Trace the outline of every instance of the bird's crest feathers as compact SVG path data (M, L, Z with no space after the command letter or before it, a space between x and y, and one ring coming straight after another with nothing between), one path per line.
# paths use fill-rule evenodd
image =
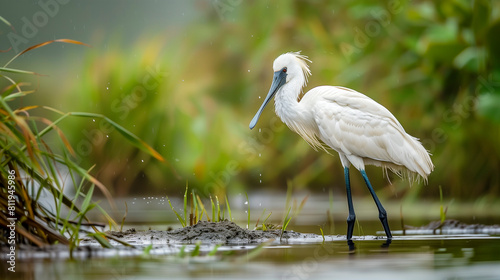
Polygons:
M308 78L311 74L311 72L307 63L307 62L312 63L312 61L308 59L308 57L299 53L302 51L299 51L295 52L289 52L289 54L293 55L297 60L303 72L305 79L306 83L308 82Z

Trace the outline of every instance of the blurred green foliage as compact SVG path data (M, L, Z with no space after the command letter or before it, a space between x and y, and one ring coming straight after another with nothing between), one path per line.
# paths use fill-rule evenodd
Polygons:
M362 92L389 108L410 134L419 137L432 156L436 169L429 179L429 186L416 185L408 189L408 183L391 177L391 186L378 167L368 169L374 185L383 187L382 193L389 197L405 195L409 198L421 195L438 197L438 185L442 185L446 196L468 199L500 194L500 16L500 2L496 1L318 1L199 1L198 6L206 15L192 24L186 32L179 33L169 29L160 34L145 33L141 40L131 42L126 48L118 43L111 45L105 53L93 49L86 59L85 74L71 89L71 95L64 101L74 110L102 113L119 123L150 144L166 158L167 163L161 163L123 142L117 134L97 120L91 125L76 122L67 127L79 159L89 165L96 163L96 176L118 195L152 192L182 194L186 180L202 194L238 193L263 188L285 189L287 179L292 179L295 186L321 192L333 187L342 194L344 183L339 158L313 151L300 137L287 129L268 107L255 130L249 131L248 123L260 105L271 83L273 60L281 53L300 50L312 60L312 76L306 90L319 85L342 85ZM363 186L362 177L353 174L353 185ZM355 194L368 194L363 187L355 187Z

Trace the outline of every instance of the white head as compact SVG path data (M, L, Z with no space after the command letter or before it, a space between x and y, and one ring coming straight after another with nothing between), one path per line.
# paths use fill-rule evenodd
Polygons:
M284 69L285 67L287 75L286 80L287 84L291 80L295 78L303 79L304 81L303 87L307 81L307 80L311 73L307 64L307 62L312 62L305 56L300 54L300 51L296 52L291 52L285 53L276 58L273 64L273 69L275 73Z
M302 55L298 52L291 52L285 53L276 58L273 64L274 74L272 84L267 96L260 108L250 123L250 129L253 129L257 122L264 108L274 96L282 86L292 81L297 82L300 87L301 88L306 85L307 79L311 73L306 62L311 62L306 56Z

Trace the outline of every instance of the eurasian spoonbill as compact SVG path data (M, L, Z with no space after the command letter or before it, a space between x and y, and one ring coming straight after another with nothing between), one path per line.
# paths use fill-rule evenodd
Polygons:
M349 174L349 168L351 164L360 171L378 209L380 219L388 239L393 239L387 220L387 214L379 200L371 184L365 171L365 165L373 165L382 167L386 173L387 168L399 175L406 175L411 180L419 175L427 182L427 176L433 171L434 167L429 155L418 139L406 133L402 126L389 110L370 98L354 90L337 86L321 86L313 88L301 97L301 92L311 74L307 62L311 62L307 57L297 52L289 52L279 56L273 63L274 75L271 87L263 103L249 125L250 129L254 128L263 110L273 97L275 97L275 110L280 119L293 131L297 133L315 149L322 149L326 151L328 147L338 152L344 170L349 214L347 220L347 241L351 242L356 217L352 201Z

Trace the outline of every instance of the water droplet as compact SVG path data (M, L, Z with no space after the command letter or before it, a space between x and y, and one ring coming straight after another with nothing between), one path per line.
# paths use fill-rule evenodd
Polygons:
M261 96L257 97L260 99L261 99Z
M259 157L261 157L261 153L259 153Z
M248 69L248 72L250 72L250 69Z
M262 182L262 180L258 180L260 181L261 184Z
M246 202L243 204L247 205L248 203L248 201L244 201Z
M181 161L177 158L174 160L177 162Z
M109 87L106 87L107 90L109 90Z
M141 162L144 162L144 160L141 160Z
M109 138L109 135L106 135L107 138Z
M262 175L260 172L259 176L261 177Z
M95 119L93 119L93 122L95 122Z
M132 202L132 204L135 204L135 202Z
M259 203L259 207L262 206L262 203Z
M259 128L259 134L261 132L261 128Z

